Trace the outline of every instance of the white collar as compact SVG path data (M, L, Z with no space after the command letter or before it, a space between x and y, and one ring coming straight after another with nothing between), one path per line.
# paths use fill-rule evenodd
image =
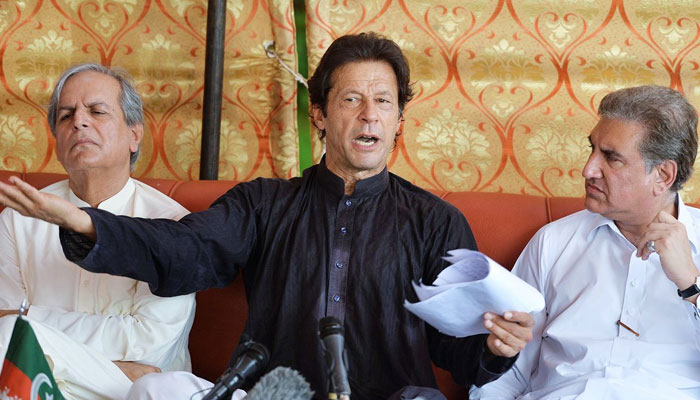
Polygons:
M697 239L695 223L687 207L684 203L680 195L676 192L676 200L678 204L678 221L682 223L685 226L689 240L691 244L691 253L695 255L700 247ZM614 221L599 214L594 213L594 218L591 219L586 238L589 240L592 238L593 232L602 226L608 226L615 232L622 235Z
M97 208L103 210L114 212L122 207L132 196L135 190L135 184L132 178L129 178L121 190L111 197L101 202ZM77 197L69 185L69 201L79 207L91 207L88 203Z

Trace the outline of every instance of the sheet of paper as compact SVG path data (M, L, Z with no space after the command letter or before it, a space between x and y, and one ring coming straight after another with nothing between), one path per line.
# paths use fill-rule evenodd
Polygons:
M506 311L534 312L544 309L544 298L537 290L482 253L465 249L450 250L444 259L452 264L441 272L432 285L413 284L419 302L411 303L406 300L404 305L410 311L443 333L457 337L462 337L489 332L483 325L483 314L487 311L502 315Z

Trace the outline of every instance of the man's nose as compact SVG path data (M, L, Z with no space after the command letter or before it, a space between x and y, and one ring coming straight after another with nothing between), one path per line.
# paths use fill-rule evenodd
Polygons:
M592 179L601 178L602 175L599 163L599 157L595 153L591 153L582 171L582 176L586 179Z
M375 122L378 120L377 108L377 104L373 100L369 100L364 102L360 117L362 121L370 123Z
M89 124L89 116L86 110L84 110L76 109L73 115L73 124L75 129L78 129L85 128L90 125Z

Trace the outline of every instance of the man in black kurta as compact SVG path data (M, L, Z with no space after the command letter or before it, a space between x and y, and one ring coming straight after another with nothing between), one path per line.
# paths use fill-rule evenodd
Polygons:
M353 399L384 399L406 385L436 387L430 361L452 372L457 383L481 385L496 378L512 365L514 357L530 338L532 321L528 314L515 313L509 322L497 315L484 322L491 334L458 339L441 334L402 307L405 299L416 301L411 282L431 283L447 264L442 258L450 248L477 248L467 221L457 209L433 195L386 171L386 162L399 129L403 107L411 97L407 64L396 44L372 34L342 37L332 44L309 83L314 123L326 138L327 152L321 163L304 171L303 177L288 180L258 179L237 185L204 211L188 215L179 221L121 218L96 209L67 213L81 216L74 221L52 220L62 226L61 239L67 257L87 270L131 277L148 282L156 295L171 296L229 284L241 271L250 307L244 337L264 344L271 351L269 369L282 365L297 369L310 382L319 399L327 397L327 371L318 334L318 320L325 316L336 316L344 325Z
M337 316L344 323L353 398L384 398L405 385L436 386L429 360L453 372L458 382L468 387L472 383L483 384L498 376L510 363L505 359L494 361L491 373L485 366L488 356L484 343L486 335L457 339L444 336L403 308L403 299L416 300L410 281L432 282L447 263L441 259L449 249L462 248L476 249L476 244L466 220L457 209L433 195L386 171L358 182L352 195L344 195L344 182L328 170L323 162L306 170L303 177L289 180L261 179L239 184L215 202L209 210L185 216L179 223L162 220L142 220L120 217L96 209L87 209L97 230L98 241L86 259L68 253L69 257L88 270L129 276L149 282L154 295L170 296L228 284L240 269L243 276L249 307L245 335L267 346L272 357L269 369L282 365L299 370L317 393L322 393L326 380L323 354L317 332L319 319L327 315Z

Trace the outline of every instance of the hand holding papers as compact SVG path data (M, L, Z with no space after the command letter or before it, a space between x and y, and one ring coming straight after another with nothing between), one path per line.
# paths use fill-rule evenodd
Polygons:
M438 275L432 286L412 284L420 301L416 303L405 302L404 307L443 333L457 337L462 337L489 332L483 325L483 314L488 311L501 315L507 311L533 312L544 309L544 298L537 290L511 273L506 269L480 252L464 249L450 250L444 259L452 264Z

